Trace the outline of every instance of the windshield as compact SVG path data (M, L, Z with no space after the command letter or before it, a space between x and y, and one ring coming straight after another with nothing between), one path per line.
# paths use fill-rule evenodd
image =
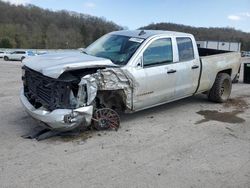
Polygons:
M89 46L85 51L85 53L91 55L99 57L101 57L109 59L114 63L118 65L126 65L129 60L144 40L140 38L135 38L126 36L114 35L105 35Z

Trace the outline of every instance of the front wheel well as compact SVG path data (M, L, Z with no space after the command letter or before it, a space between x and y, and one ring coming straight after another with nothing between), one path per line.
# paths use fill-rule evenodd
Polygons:
M119 112L124 112L126 109L126 96L124 90L120 89L121 90L105 90L99 91L97 92L96 103L96 108L109 108Z

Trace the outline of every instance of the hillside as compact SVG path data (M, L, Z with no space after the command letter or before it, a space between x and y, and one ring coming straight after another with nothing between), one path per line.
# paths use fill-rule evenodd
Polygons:
M46 48L50 49L57 48L79 48L87 45L104 34L114 30L119 30L121 27L112 22L97 17L65 11L60 11L56 12L39 8L33 5L23 6L22 5L18 6L0 1L0 48Z
M243 32L239 30L236 30L232 28L213 28L193 27L184 25L169 23L159 23L155 24L151 24L147 26L145 26L139 29L149 29L162 30L166 30L184 32L191 33L195 36L196 40L209 40L224 41L237 42L241 42L242 44L242 50L246 50L250 51L250 33Z

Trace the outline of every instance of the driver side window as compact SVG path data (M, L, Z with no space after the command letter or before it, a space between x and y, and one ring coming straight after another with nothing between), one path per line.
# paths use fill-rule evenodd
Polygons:
M145 51L144 50L143 57L143 66L146 67L160 65L173 62L173 57L172 42L170 38L162 38L164 39L159 39L151 43Z

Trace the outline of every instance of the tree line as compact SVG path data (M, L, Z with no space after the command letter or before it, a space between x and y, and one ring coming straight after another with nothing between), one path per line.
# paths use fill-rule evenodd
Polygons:
M0 1L0 48L21 48L44 49L54 49L59 48L63 49L84 47L88 45L93 41L105 34L112 31L121 29L121 27L114 23L106 20L104 18L100 18L84 14L79 14L74 12L64 11L59 11L55 12L32 5L23 6L23 5L16 6Z
M228 27L224 28L217 28L193 27L179 24L167 23L157 23L155 24L153 23L146 26L139 28L142 29L163 30L165 30L176 31L190 33L194 35L197 41L198 40L212 40L216 41L235 42L240 42L241 44L241 49L246 51L250 51L250 33L245 32Z

